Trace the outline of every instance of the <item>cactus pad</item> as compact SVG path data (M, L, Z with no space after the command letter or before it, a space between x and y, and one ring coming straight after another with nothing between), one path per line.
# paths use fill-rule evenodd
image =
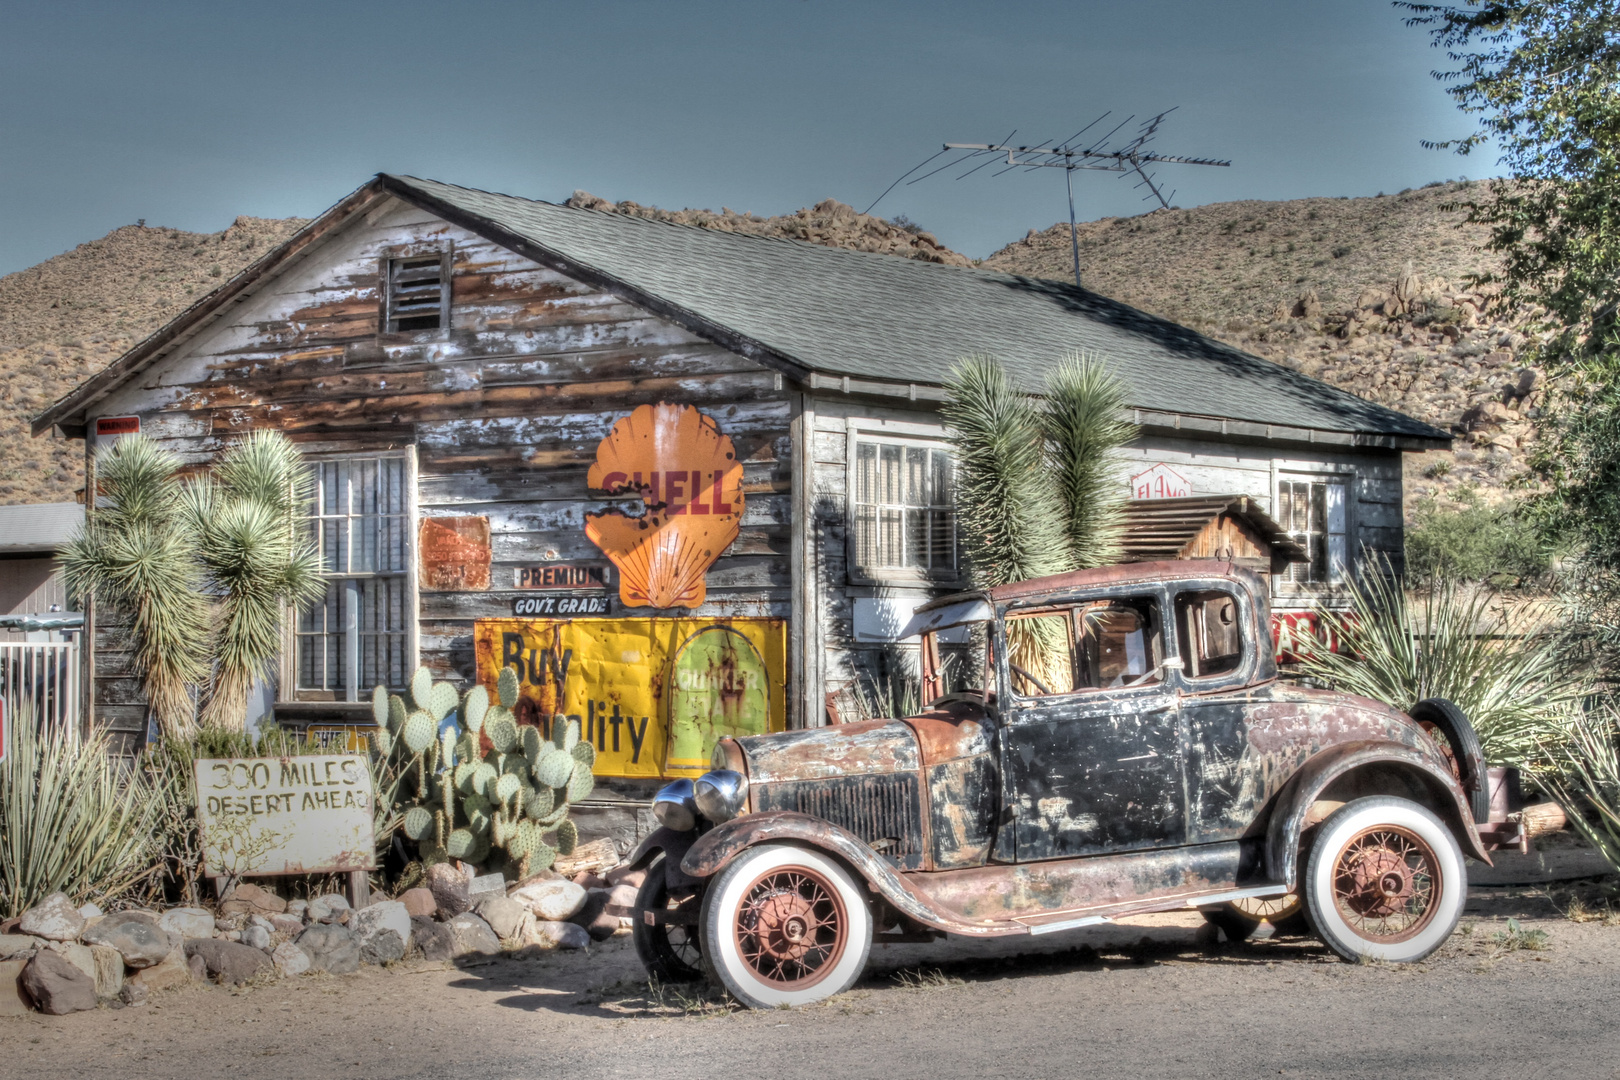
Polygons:
M558 724L554 722L552 730L552 741L560 749L569 750L580 741L580 729L578 720L571 720L564 724Z
M578 838L578 828L573 821L564 819L556 828L557 851L564 856L571 855L577 846Z
M428 709L437 720L441 721L456 709L459 699L454 688L449 683L441 682L433 685L429 693Z
M391 753L394 743L394 738L386 728L382 728L371 734L379 754L385 757Z
M403 825L405 833L413 840L422 841L431 831L434 825L434 817L432 813L422 806L413 806L404 814Z
M486 735L496 750L504 754L513 750L518 743L518 733L516 724L507 714L491 718L486 727Z
M390 695L388 701L388 729L396 735L399 734L408 716L409 711L403 699L397 695Z
M480 731L490 704L488 691L483 686L475 686L466 696L463 705L462 722L467 729L475 733Z
M570 753L574 760L589 768L594 765L596 758L596 751L594 746L589 742L582 741L574 745Z
M573 803L582 800L588 796L594 788L594 777L590 767L582 763L574 763L572 774L567 785L568 802Z
M519 694L519 681L517 673L511 666L501 668L498 678L497 687L498 698L502 707L509 710L515 708Z
M540 821L552 813L554 808L554 800L552 788L542 786L532 791L525 800L525 812L528 818L535 821Z
M466 828L452 830L446 841L446 852L453 858L465 860L470 860L473 853L478 846L478 841L474 834Z
M570 754L554 747L544 754L533 770L536 782L547 788L561 788L567 784L576 763Z
M498 772L493 765L487 762L476 764L471 781L471 794L487 798L491 793L489 789L498 776Z
M521 790L522 785L517 776L508 773L500 776L494 786L496 799L503 804L510 802Z
M530 725L524 725L521 729L520 736L522 753L528 764L532 768L542 750L544 741L538 729Z
M509 855L520 860L531 856L542 843L540 829L532 821L524 820L517 823L512 836L508 839L507 850Z
M428 709L432 687L431 675L425 667L419 667L412 677L411 686L411 694L415 707L424 711Z
M388 725L389 717L389 708L388 695L385 687L379 685L374 688L371 702L373 719L378 728L384 728Z
M437 726L431 715L422 711L415 711L408 716L404 725L402 736L408 750L414 754L421 753L433 743L437 732Z

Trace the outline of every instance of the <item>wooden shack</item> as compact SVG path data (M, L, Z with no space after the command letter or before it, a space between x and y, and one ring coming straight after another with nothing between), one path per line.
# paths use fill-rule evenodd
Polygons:
M363 722L372 685L402 686L418 663L463 685L518 667L528 716L577 715L599 747L607 794L639 799L661 778L702 767L716 694L742 709L741 729L823 724L826 699L905 652L894 635L918 603L966 584L955 531L952 459L938 411L953 360L993 352L1030 393L1069 349L1095 350L1129 386L1129 417L1141 427L1119 482L1178 511L1184 496L1210 495L1215 532L1187 543L1308 558L1273 577L1276 606L1305 610L1331 596L1369 550L1400 561L1402 452L1449 446L1447 433L1073 285L639 219L386 174L369 182L38 416L33 430L85 441L87 455L110 435L138 430L199 468L242 434L264 426L284 431L307 451L319 484L309 517L330 577L326 601L288 623L284 658L272 692L278 719L333 729ZM147 717L121 628L103 613L88 653L96 719L134 744L146 737Z

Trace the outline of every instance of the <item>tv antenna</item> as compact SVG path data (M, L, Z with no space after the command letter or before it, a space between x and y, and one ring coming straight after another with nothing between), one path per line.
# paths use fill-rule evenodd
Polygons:
M1062 142L1047 141L1031 145L1013 145L1010 141L1016 130L1000 143L989 144L945 143L943 149L896 180L865 212L869 213L881 199L907 178L942 155L955 151L966 151L959 157L907 182L909 186L945 170L979 158L986 159L955 178L961 180L1005 156L1005 167L993 174L997 176L1018 169L1062 168L1065 172L1069 211L1074 275L1077 286L1081 281L1072 176L1079 169L1112 172L1139 177L1136 188L1148 188L1144 201L1156 199L1162 208L1170 209L1174 190L1167 197L1149 166L1160 164L1179 164L1230 167L1230 160L1167 155L1145 149L1173 108L1143 121L1131 139L1118 149L1108 149L1109 142L1134 118L1134 113L1101 136L1083 144L1080 137L1103 122L1112 113L1106 112Z

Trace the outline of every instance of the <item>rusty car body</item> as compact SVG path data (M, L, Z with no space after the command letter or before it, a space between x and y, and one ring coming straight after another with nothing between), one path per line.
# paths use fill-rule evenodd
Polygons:
M707 776L666 786L654 808L664 827L640 845L633 862L649 871L634 913L638 948L650 969L668 978L708 974L750 1006L792 1005L837 993L858 975L871 941L1038 935L1147 912L1197 908L1228 927L1259 923L1255 905L1287 906L1341 954L1416 960L1450 935L1466 884L1463 856L1490 862L1478 828L1490 816L1484 764L1466 717L1445 701L1422 702L1409 715L1372 700L1282 681L1274 658L1265 585L1255 573L1222 561L1174 561L1088 570L948 597L920 608L907 632L920 637L925 710L916 715L718 742ZM1313 858L1313 842L1326 834L1336 850Z

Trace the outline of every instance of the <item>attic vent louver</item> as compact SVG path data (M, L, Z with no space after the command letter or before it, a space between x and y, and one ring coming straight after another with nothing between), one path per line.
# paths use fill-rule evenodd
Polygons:
M448 258L443 252L432 255L390 259L387 263L387 286L384 331L389 333L439 329L447 326L450 298Z

